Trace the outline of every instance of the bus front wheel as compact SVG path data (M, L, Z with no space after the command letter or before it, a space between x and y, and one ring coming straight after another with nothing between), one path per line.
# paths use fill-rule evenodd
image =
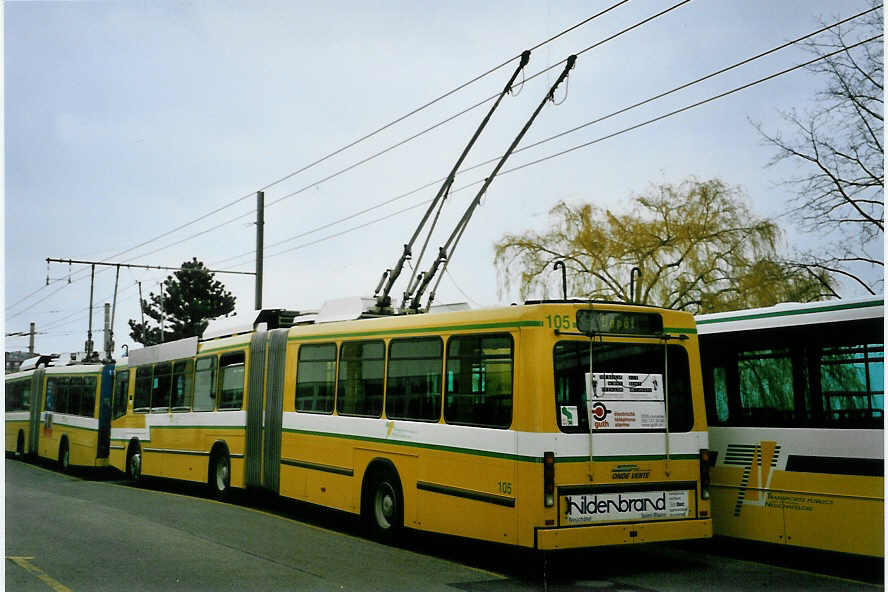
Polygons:
M390 543L395 540L403 524L403 498L399 481L392 471L387 469L378 470L371 476L363 506L363 515L371 536L379 541Z

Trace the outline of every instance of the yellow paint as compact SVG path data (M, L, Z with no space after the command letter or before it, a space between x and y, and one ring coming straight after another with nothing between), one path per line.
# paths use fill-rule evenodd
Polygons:
M770 469L778 442L764 441L757 446L746 487L742 487L744 468L740 466L718 466L712 470L712 507L716 534L747 539L878 557L884 557L884 509L883 478L875 476L839 475L783 471Z
M360 513L362 486L370 462L383 458L394 466L402 486L406 527L534 548L537 529L558 524L558 508L543 505L543 466L540 458L519 459L505 450L503 455L483 455L427 447L398 445L385 440L398 435L399 422L381 416L378 440L341 438L301 432L283 432L281 439L281 458L309 466L280 466L280 495L354 513ZM508 333L514 342L513 430L542 434L559 435L552 391L554 380L551 359L556 341L577 338L558 334L544 324L547 316L575 316L578 304L554 304L530 307L514 307L439 315L423 315L293 327L289 330L284 385L283 412L294 411L297 357L300 345L376 338L389 343L393 338L439 336L446 342L450 336L477 333ZM146 449L208 452L214 441L224 441L233 455L245 454L245 428L155 428L151 429L150 442L142 442L142 474L206 482L209 456L152 452ZM646 541L673 540L711 535L711 521L696 516L709 516L710 502L689 496L692 519L648 524L635 539ZM689 338L678 343L688 350L693 395L695 432L706 431L697 341L691 314L663 310L664 326L683 330ZM546 531L549 548L582 547L626 543L626 524ZM645 461L646 478L632 483L643 491L647 482L698 481L700 464L696 458L669 461ZM600 477L592 486L618 483L611 477L616 462L558 462L555 473L557 486L589 486L590 465ZM200 344L198 358L211 351L217 356L233 350L246 350L244 410L249 398L249 334ZM135 383L135 367L130 378L130 400L127 415L112 422L112 428L143 428L149 415L133 413L131 397ZM245 459L231 458L231 484L238 488L245 484ZM111 449L110 464L123 470L128 442L111 441L124 449ZM632 338L635 343L663 343L655 339ZM460 492L455 496L431 490L437 488ZM626 306L622 309L650 312L649 308ZM218 416L226 412L206 412ZM548 399L535 394L548 393Z
M6 557L11 561L34 575L52 589L57 592L72 592L71 589L65 586L50 576L40 568L31 563L32 557Z

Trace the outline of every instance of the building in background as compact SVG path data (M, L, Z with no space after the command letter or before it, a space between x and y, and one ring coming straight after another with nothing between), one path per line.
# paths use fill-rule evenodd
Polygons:
M5 372L8 374L18 371L22 363L26 360L33 357L38 354L24 351L7 352L5 354Z

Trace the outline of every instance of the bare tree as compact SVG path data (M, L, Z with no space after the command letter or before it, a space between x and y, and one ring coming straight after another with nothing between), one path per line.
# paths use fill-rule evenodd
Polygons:
M882 38L848 49L861 40L881 35L883 28L883 13L880 5L873 1L874 10L850 25L833 28L821 38L808 42L807 49L816 56L832 55L811 65L809 69L828 80L824 90L818 94L818 107L806 113L791 112L782 114L789 127L787 135L779 131L769 134L756 126L766 142L778 149L770 164L786 161L795 162L803 172L788 181L795 194L790 211L803 231L817 234L820 246L815 250L802 253L792 263L798 267L845 276L872 293L882 284L883 267L882 248L884 237L884 205L883 54Z

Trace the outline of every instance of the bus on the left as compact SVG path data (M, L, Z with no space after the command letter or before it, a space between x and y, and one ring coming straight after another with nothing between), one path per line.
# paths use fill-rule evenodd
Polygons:
M43 356L40 362L23 365L23 370L5 376L5 450L18 456L53 461L63 472L73 466L84 467L103 467L108 465L112 384L114 363L107 363L58 365L59 359L50 360Z

